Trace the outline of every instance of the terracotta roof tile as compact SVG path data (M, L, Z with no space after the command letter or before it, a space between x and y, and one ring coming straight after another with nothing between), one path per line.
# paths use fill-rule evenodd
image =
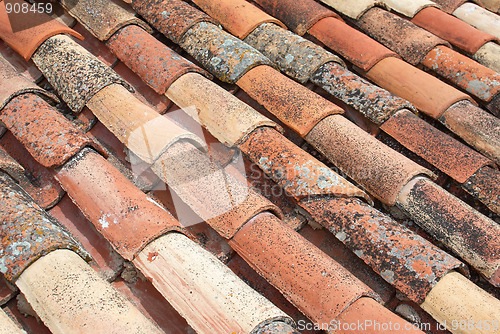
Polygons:
M25 60L29 60L38 47L44 43L46 39L58 34L67 34L72 35L78 38L82 38L82 36L73 30L46 14L37 12L20 13L22 22L29 22L30 26L20 30L13 28L9 19L5 6L5 2L0 4L0 36L3 41L22 56ZM14 0L10 3L16 3L21 5L25 2L21 0Z
M452 270L460 267L465 268L463 264L435 246L392 219L356 199L333 199L318 198L309 200L304 200L299 203L316 221L324 226L343 242L387 281L412 300L419 304L423 302L430 291L442 277Z
M25 270L16 283L28 302L42 320L53 332L67 333L73 331L84 331L97 332L102 330L108 333L115 332L122 332L146 334L160 334L161 332L156 324L142 314L126 297L119 293L106 281L76 254L67 250L56 250L41 258Z
M209 15L227 28L230 33L241 39L245 38L249 34L256 28L262 24L267 22L276 24L285 27L280 21L260 10L253 5L244 0L196 0L193 2Z
M222 236L229 239L250 219L261 212L268 211L274 212L281 217L281 210L223 169L213 165L206 155L188 143L178 142L167 150L164 154L153 166L153 171L163 179L168 181L169 187L203 219ZM200 192L204 193L203 197L196 196Z
M329 62L336 62L341 66L345 66L341 59L311 42L280 27L273 24L266 23L261 25L254 30L244 39L244 42L259 50L286 74L303 83L307 82L314 72L323 65Z
M450 45L446 41L430 33L410 22L391 13L379 8L371 8L355 23L362 29L375 39L397 53L405 60L411 64L415 65L420 63L427 53L433 49L438 45Z
M445 192L438 186L427 180L420 178L416 178L406 186L399 198L399 205L407 212L416 217L422 226L438 239L461 255L463 259L475 267L493 284L499 286L498 271L500 267L500 260L498 253L500 238L500 229L498 225L453 196Z
M160 114L165 114L172 103L165 95L161 95L156 92L136 74L122 62L120 62L112 68L119 76L126 80L129 85L136 91L132 94L143 103L151 107L155 111ZM83 112L77 115L81 116Z
M209 16L180 0L132 0L132 8L143 17L154 27L175 43L178 44L182 41L184 34L197 24L201 22L209 22L216 23Z
M362 33L341 21L331 18L325 18L314 25L308 32L310 34L343 57L347 60L363 70L367 71L380 61L388 57L400 57L396 53L389 49Z
M351 106L360 112L372 122L380 126L400 110L404 109L415 110L415 108L407 101L373 84L344 68L333 63L328 63L319 68L312 76L309 80L324 89L334 97Z
M480 169L465 182L463 186L468 192L474 195L492 211L500 215L500 189L495 185L498 185L500 181L500 172L494 168L484 167Z
M307 89L268 66L258 66L245 74L237 83L243 90L291 128L302 136L304 136L316 126L316 124L329 115L343 113L343 110L339 107Z
M0 261L2 265L2 272L9 281L15 281L24 270L39 258L57 249L70 249L78 253L86 259L89 259L88 255L66 230L61 227L53 218L48 215L32 202L27 194L9 177L2 174L0 178L0 197L2 204L0 211L2 218L1 232L2 248Z
M159 94L164 94L173 82L183 75L189 72L194 72L206 74L206 72L180 56L157 40L147 32L138 26L130 25L121 29L115 34L111 38L106 44L118 57L124 63L137 74L153 89Z
M135 187L102 157L91 150L85 149L56 172L57 177L72 199L101 234L110 242L120 255L129 260L133 259L139 251L157 237L169 231L181 229L177 221L166 211Z
M54 95L41 88L24 76L18 73L6 59L0 56L0 112L10 100L17 96L28 92L41 95L47 98L57 102L58 98Z
M105 41L110 38L113 34L123 27L131 24L139 26L151 32L153 31L145 22L136 17L134 12L123 4L119 4L112 1L102 0L80 0L76 2L71 0L62 0L61 3L68 11L70 15L74 17L90 31L95 36L101 41Z
M263 214L257 216L249 222L230 240L230 244L260 275L264 277L276 287L296 306L313 321L320 323L328 323L336 318L354 302L364 296L375 296L372 291L325 254L287 227L274 216L270 214ZM367 313L366 318L372 316Z
M76 238L89 253L92 258L91 266L102 276L109 280L114 279L122 269L124 260L112 247L108 242L84 216L75 204L71 200L69 196L64 196L58 204L47 211L53 217Z
M57 167L61 166L84 147L90 146L101 152L103 152L99 145L94 142L87 136L72 126L70 122L43 100L37 96L32 94L23 94L10 101L0 114L0 119L16 137L28 150L33 157L41 164L46 167Z
M469 58L444 46L438 46L428 53L422 61L422 64L436 73L454 83L472 95L484 101L490 101L500 90L500 74L486 67L482 66Z
M464 183L481 168L492 163L490 160L445 134L432 127L429 127L425 121L419 118L407 110L402 110L387 121L380 128L407 148L424 158L442 171L449 175L459 182ZM427 147L433 147L433 150L428 150ZM447 159L448 156L453 156L453 159ZM425 147L421 144L426 141Z
M105 87L114 83L120 83L129 89L129 85L114 72L83 48L66 36L59 35L50 38L41 46L33 57L35 63L58 93L71 109L75 112L80 112L88 101L100 90Z
M500 72L500 60L497 56L500 52L500 45L493 42L488 42L481 47L473 56L473 58L485 66L486 66L497 72Z
M351 197L355 196L371 201L366 194L332 171L326 166L286 139L280 134L274 130L269 128L261 128L252 132L245 141L239 147L244 153L276 182L282 186L289 194L297 199L326 195Z
M418 13L411 21L417 25L448 41L453 45L465 51L470 54L475 54L481 46L490 41L498 41L498 38L490 34L481 31L458 19L434 7L428 7Z
M398 194L405 184L418 174L424 174L431 175L431 172L413 162L395 151L384 145L343 117L334 115L326 118L317 124L315 128L307 135L306 140L344 172L365 188L370 193L388 205L395 205Z
M440 121L455 133L478 150L480 152L500 165L500 128L498 125L498 118L485 112L468 101L461 101L454 104L440 117Z
M367 78L396 95L406 99L412 103L419 110L433 118L438 118L453 104L462 100L471 99L468 95L463 93L432 76L410 65L399 59L390 57L381 61L371 68L366 74Z
M210 23L202 22L188 30L179 44L205 68L220 80L224 82L234 83L239 79L247 72L253 68L260 65L270 65L270 61L256 50L233 36L225 32L218 27Z
M241 101L217 85L203 77L197 74L186 74L173 83L166 95L192 117L199 120L200 124L210 129L213 136L215 137L222 143L229 146L238 145L251 132L256 128L265 126L274 127L280 129L278 125Z
M14 137L12 133L8 132L2 138L0 142L0 147L4 150L12 157L23 166L26 171L25 176L20 180L19 184L41 208L46 209L52 207L57 204L64 194L64 191L59 184L46 168L41 165L35 160L33 158L24 146Z
M301 36L305 34L313 25L322 19L328 17L332 17L341 20L339 16L335 13L318 4L313 1L303 1L299 2L288 0L257 0L256 3L265 8L268 13L277 18L287 25L294 32Z
M0 310L0 325L4 333L21 334L25 334L26 332L20 328L19 324L12 319L2 310Z
M91 98L87 105L103 124L110 129L119 139L123 143L137 156L145 162L151 164L155 162L168 147L181 140L186 140L190 141L199 147L205 147L205 143L194 134L182 128L138 100L128 91L121 85L113 84L101 90ZM168 132L164 131L168 128Z

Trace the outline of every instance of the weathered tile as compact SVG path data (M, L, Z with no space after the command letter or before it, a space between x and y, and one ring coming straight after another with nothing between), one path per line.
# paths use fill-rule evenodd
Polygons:
M237 83L247 94L258 102L277 117L284 123L302 136L307 135L316 124L329 115L344 113L341 108L283 75L279 72L268 66L258 66L245 74Z

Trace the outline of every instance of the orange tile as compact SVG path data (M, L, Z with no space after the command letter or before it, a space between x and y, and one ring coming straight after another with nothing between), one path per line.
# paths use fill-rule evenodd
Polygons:
M117 252L129 261L146 245L160 235L171 230L182 230L177 221L169 213L138 189L103 158L89 149L85 149L69 163L56 172L56 177L64 187L71 198L78 206L86 217L93 223L96 228L113 246Z
M244 0L194 0L193 2L202 9L202 10L222 24L230 33L241 39L245 38L246 36L261 24L267 22L272 22L285 28L285 25L278 20L264 12L252 4Z
M434 7L427 7L414 16L411 21L415 24L448 41L453 45L472 55L476 53L480 47L489 41L498 41L498 38L475 28L463 21L440 10Z
M429 125L429 124L409 111L405 110L395 115L381 125L381 129L395 139L409 150L417 154L460 183L464 183L481 168L486 165L493 164L490 160L446 134Z
M56 110L38 96L33 94L23 94L13 99L3 110L0 116L0 120L5 124L16 137L27 149L36 161L46 167L57 167L61 166L84 147L88 146L92 147L98 151L103 152L99 145L91 140L88 136L77 130L76 127Z
M423 65L466 91L472 95L477 97L484 101L488 102L500 92L500 74L453 50L444 46L438 46L430 51L422 61Z
M304 136L320 121L326 117L333 114L343 113L342 109L299 84L288 78L271 67L267 66L258 66L245 74L242 78L238 80L237 85L245 91L250 96L279 118L284 123L302 136Z
M375 296L374 292L328 256L303 238L296 232L285 225L273 215L265 213L257 216L251 220L231 239L229 243L247 263L281 292L291 302L302 312L312 320L319 323L328 323L339 316L345 308L363 296Z
M155 28L175 43L178 44L180 43L184 34L190 29L198 23L203 22L209 22L216 23L214 20L204 13L181 0L132 0L132 6L135 11L143 17Z
M145 82L145 83L159 94L164 94L173 82L183 75L189 72L196 72L210 77L206 72L197 66L183 58L156 39L143 29L134 25L130 25L121 29L109 39L106 44L119 58L123 62Z
M334 18L327 17L319 21L309 29L309 33L323 43L328 47L361 69L367 71L380 61L388 57L400 57L397 54L371 38L341 21Z
M429 116L436 119L440 117L451 105L459 101L464 100L471 99L468 95L450 86L436 78L401 60L390 57L379 62L366 73L367 78L379 86L386 89L394 94L403 98L410 102L418 109Z
M49 37L59 34L68 34L80 38L84 38L78 33L57 21L47 14L43 13L28 11L28 13L8 14L5 7L6 2L0 3L0 36L2 40L23 57L26 61L29 60L37 48ZM20 7L25 2L21 0L11 0L9 4L18 4ZM16 25L12 26L13 22ZM22 24L19 26L16 24Z

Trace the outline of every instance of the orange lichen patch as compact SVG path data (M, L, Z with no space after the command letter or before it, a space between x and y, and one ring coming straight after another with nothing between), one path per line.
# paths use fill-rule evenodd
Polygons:
M8 132L1 138L0 147L19 163L27 172L19 184L41 208L46 209L54 206L60 199L64 195L64 191L48 170L37 162L20 142L16 139L12 133Z
M343 196L351 197L356 196L371 201L365 193L331 170L325 165L314 158L284 137L274 129L264 127L254 131L249 135L247 140L238 147L270 177L277 183L283 187L289 194L297 199L322 195Z
M262 11L252 4L244 0L194 0L193 2L197 5L204 11L219 22L232 34L241 39L245 38L246 36L261 24L267 22L271 22L286 28L285 25L278 20Z
M448 41L453 45L465 51L470 54L475 54L479 48L489 41L498 41L498 38L492 35L479 30L459 19L444 12L434 7L427 7L419 12L411 21L415 24Z
M405 60L411 64L418 65L428 52L440 44L449 45L449 43L419 27L407 20L400 17L393 13L384 10L380 8L374 7L365 13L356 23L366 33L398 54Z
M334 164L370 193L388 205L395 205L397 197L403 186L416 175L421 174L433 175L430 171L424 168L385 145L342 116L336 115L325 118L307 135L306 139L311 144Z
M287 25L292 31L301 36L305 34L312 26L322 19L327 17L331 17L340 21L343 22L339 15L312 0L304 0L300 1L288 0L256 0L255 2L262 6L266 12L277 18Z
M412 300L418 303L422 303L429 292L445 274L456 268L464 267L462 263L394 220L357 199L335 198L317 198L309 200L302 200L299 205L317 222L326 228L390 284L394 286Z
M132 260L140 250L157 237L169 231L181 229L177 221L165 210L137 188L103 158L91 150L85 149L57 171L56 176L74 202L102 235L111 243L118 253L128 260Z
M134 10L144 18L155 28L175 43L178 44L182 39L183 35L195 25L201 22L211 22L215 23L214 20L204 13L181 0L132 0L132 6Z
M456 9L467 1L468 0L432 0L439 5L442 10L450 14L454 12L455 10Z
M32 202L31 198L7 175L0 173L0 201L2 205L0 209L0 219L2 223L0 227L0 243L2 251L0 258L2 265L0 270L10 282L14 283L27 267L41 257L57 249L69 249L78 253L87 261L91 258L76 240L49 215Z
M0 38L13 49L21 55L25 60L29 60L38 47L49 37L59 34L68 34L80 39L84 38L80 34L64 25L47 14L43 13L28 11L27 13L19 12L16 18L11 17L7 12L5 7L6 1L0 2ZM21 0L13 0L8 2L13 5L16 4L20 6L25 2ZM19 23L24 23L26 26L12 26Z
M492 163L491 161L470 148L444 133L431 126L426 122L407 110L402 110L380 126L381 129L411 151L417 154L460 183L464 183L481 168Z
M302 136L304 136L320 121L326 117L333 114L343 113L342 109L334 104L283 75L279 72L268 66L258 66L245 74L236 84L245 91L245 92L277 117L284 123Z
M23 94L10 101L0 114L0 119L26 148L35 159L41 164L46 167L58 167L62 165L78 152L85 146L90 146L103 153L103 150L92 139L81 132L68 120L38 96L31 94Z
M331 17L327 17L319 21L309 29L308 33L312 35L331 49L358 67L365 71L370 70L376 64L383 59L389 57L400 57L397 54L371 38L341 21Z
M327 323L335 319L350 305L363 296L376 296L369 288L329 257L271 214L265 213L257 216L250 221L228 242L234 248L247 263L285 295L287 299L313 321L321 323Z
M430 51L422 61L422 64L436 73L452 82L466 91L486 102L490 101L500 90L500 74L449 48L444 46L438 46Z
M452 104L462 100L472 100L468 95L450 86L436 78L401 60L391 57L381 61L371 68L366 74L367 78L371 80L379 86L388 90L394 94L403 98L412 103L415 107L429 116L436 119L440 117Z

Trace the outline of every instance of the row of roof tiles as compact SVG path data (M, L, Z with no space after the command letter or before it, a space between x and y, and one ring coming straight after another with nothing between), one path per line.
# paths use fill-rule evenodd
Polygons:
M90 105L94 108L90 108L95 112L99 112L99 108L98 106L99 104L103 105L106 104L105 108L106 110L115 112L115 113L119 110L120 104L116 105L116 104L111 103L113 99L109 96L111 96L109 88L107 95L106 92L106 87L103 91L102 89L99 94L93 96L96 97L97 97L93 103L91 101ZM125 141L127 139L129 139L129 134L127 134L127 128L131 128L129 122L124 122L127 124L119 124L125 119L126 121L127 117L126 115L121 118L116 118L116 115L114 120L112 119L111 121L107 120L109 122L111 122L107 125L111 128L117 126L117 131L115 127L115 132L118 136L120 138ZM203 78L196 75L193 76L189 75L185 75L184 78L185 83L186 84L182 85L182 80L178 80L179 81L180 81L179 87L188 88L189 90L189 84L194 84L197 82L192 80L199 80L200 82L197 87L202 87L200 88L206 89L206 87L210 87L211 86L206 84L208 83ZM220 136L224 136L226 132L227 131L213 130L218 126L218 122L212 121L212 122L205 120L201 116L203 124L213 131L220 132L218 132ZM251 119L248 122L249 125L244 128L248 130L246 130L242 131L244 135L256 133L258 133L257 130L253 130L252 127L256 125L254 124L258 124L261 126L266 123L255 122L255 121ZM193 205L192 201L196 201L196 198L193 198L193 190L189 190L191 188L183 189L182 188L178 191L185 192L183 195L186 200L187 198L190 203L189 198L192 198L191 202L194 207L199 204L194 203ZM238 143L242 137L241 136L241 131L238 139L238 136L237 136L233 138L228 138L228 140L223 141L231 145L238 144ZM228 235L226 234L229 233L224 230L226 229L218 229L221 233L227 237L234 237L230 240L235 240L236 243L238 239L234 238L240 234L234 234L232 233ZM178 92L175 95L175 90L172 91L170 95L179 99L180 97L182 103L182 101L186 98L186 96L182 96L182 94ZM253 144L255 145L250 145L252 146L247 149L254 148L257 150L254 154L262 154L262 152L266 152L267 151L263 149L259 150L258 147L260 145ZM279 165L277 160L276 159L276 155L271 161L276 163L277 165L275 166L280 166L286 162L282 161ZM264 170L268 169L269 170L267 171L272 170L272 166L270 169L268 164L262 164L261 162L261 165ZM274 281L276 285L277 284L282 287L284 283L285 287L289 282L282 282L278 281L278 282ZM168 179L168 175L176 175L175 170L177 170L178 166L177 165L176 169L170 171L172 172L164 176ZM173 161L178 161L179 157L171 152L169 153L171 153ZM297 187L301 188L300 187L301 183L297 183L296 187L291 186L293 192L294 190L297 194ZM357 206L353 211L357 212L361 212L363 211L362 207ZM263 272L262 273L264 276L269 277L276 273L270 272L267 273ZM123 90L118 90L122 95L123 96L127 97L127 92L122 89ZM280 182L280 178L287 180L287 176L283 177L284 176L277 176L277 177L276 181ZM310 128L308 132L307 128L302 135L307 135L311 129ZM166 164L163 166L174 166L179 164L179 162L176 164ZM423 191L424 195L429 195L430 190L428 191ZM71 89L68 84L68 86L59 88L62 89ZM246 252L248 250L245 245L248 242L242 244ZM133 100L129 97L127 100L128 103L132 102ZM234 133L234 129L231 129L228 125L227 130L228 128L229 132L233 131ZM260 229L259 229L254 232L260 233L264 232ZM54 49L57 49L53 45L50 51L54 52ZM270 151L272 152L271 148L268 146L263 146L266 148ZM54 82L59 80L60 77L58 75L57 79L52 79ZM280 139L280 137L275 137L277 138L274 138L277 143ZM182 150L177 154L184 157L184 155L182 155ZM274 224L270 224L270 229L271 231L274 225ZM113 86L115 87L113 92L116 93L117 86ZM243 224L247 219L248 221L248 218L244 218L242 222ZM255 69L256 70L260 68L265 68L266 67L260 66ZM250 223L244 226L255 226L254 224L250 225ZM212 40L211 43L215 42L217 45L217 40ZM203 205L201 210L206 210L205 205L204 207ZM234 247L238 248L238 244L237 243L233 245L235 246ZM257 267L261 269L260 270L260 271L264 271L265 270L261 267ZM187 96L193 99L193 95L189 95ZM205 117L209 119L210 115L206 114L208 115L203 117ZM64 86L64 81L59 85ZM310 311L307 310L302 310L306 313ZM187 161L189 160L188 159L182 159L180 160ZM345 213L349 212L349 210L345 210L344 214ZM215 87L214 86L213 91L217 91ZM203 107L207 108L210 108L210 106L205 106ZM102 119L104 114L100 113ZM416 206L412 205L409 207L413 208ZM229 123L230 124L235 124L234 120L233 122ZM410 198L412 198L413 201L415 198L415 196L414 196ZM187 148L189 147L184 147L184 152ZM420 201L422 199L417 196L417 197ZM256 252L260 251L257 247ZM86 69L86 71L90 71L90 69ZM247 74L251 74L252 70ZM197 151L193 151L193 153L199 152ZM300 199L300 191L298 194ZM314 210L314 214L318 211ZM168 150L167 149L166 153L170 152ZM327 117L326 119L331 119L331 117L329 118ZM171 147L173 148L176 146L174 145ZM180 177L182 177L182 173L181 172ZM92 101L93 97L89 100ZM199 43L201 41L195 41ZM227 59L223 59L224 62ZM316 123L317 126L320 123ZM295 174L291 174L292 177ZM193 187L194 190L197 187ZM240 244L239 247L243 247ZM261 265L265 266L265 263ZM271 278L268 278L272 281L273 281ZM299 121L297 124L300 125ZM107 86L111 88L112 86ZM231 80L235 80L233 79L228 79ZM278 173L273 173L276 174L280 174ZM252 214L255 215L255 212ZM177 83L176 79L175 83ZM271 125L269 124L267 123L267 125ZM124 130L120 130L120 128L122 129ZM239 145L240 147L243 145ZM214 184L217 182L213 182ZM183 183L181 183L182 187ZM359 193L358 191L358 195L359 197ZM258 265L256 264L254 263L254 265ZM50 53L46 53L49 54L50 56ZM180 89L177 90L181 91ZM324 116L328 116L328 113L327 115ZM245 70L245 68L242 69ZM454 201L453 198L452 201ZM266 221L265 218L264 221ZM195 78L197 79L192 79ZM263 100L258 100L261 101ZM182 75L181 78L182 79Z

